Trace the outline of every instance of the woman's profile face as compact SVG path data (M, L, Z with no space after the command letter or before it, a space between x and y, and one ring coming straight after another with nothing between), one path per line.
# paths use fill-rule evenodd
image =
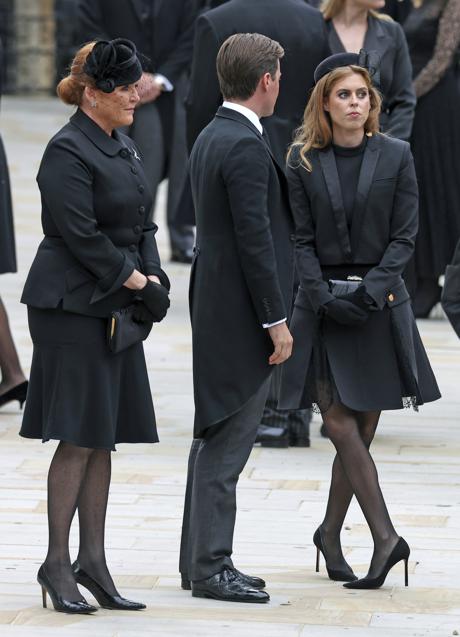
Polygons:
M369 91L363 76L358 73L351 73L333 84L329 95L324 102L324 108L330 115L334 129L342 129L348 131L363 129L368 118L371 106Z
M105 123L107 127L112 129L124 126L132 125L135 108L140 99L137 90L138 83L130 84L116 87L112 93L106 93L98 90L96 96L97 112L98 118Z

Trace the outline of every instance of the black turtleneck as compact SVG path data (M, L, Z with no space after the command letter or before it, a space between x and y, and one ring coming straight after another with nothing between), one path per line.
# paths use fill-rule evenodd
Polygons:
M367 142L367 136L365 135L362 141L358 146L352 147L344 147L334 144L332 145L335 157L342 195L348 226L350 227L352 219L354 204L362 161Z

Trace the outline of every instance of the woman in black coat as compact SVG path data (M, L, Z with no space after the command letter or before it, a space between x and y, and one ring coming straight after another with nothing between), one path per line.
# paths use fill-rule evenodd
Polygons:
M345 581L350 588L374 588L382 585L390 568L402 558L407 563L409 548L393 527L379 485L376 469L369 450L382 410L414 406L439 398L440 394L414 321L408 296L401 274L412 253L417 229L417 186L409 144L378 133L379 95L372 85L367 70L357 65L358 55L344 53L332 56L321 63L315 72L316 84L288 160L288 178L296 231L296 261L300 282L290 328L294 339L293 356L284 365L280 402L282 408L305 408L315 404L321 412L328 434L336 449L329 499L324 520L314 535L314 544L324 553L330 578ZM343 556L340 541L340 531L353 494L359 502L373 535L374 551L368 575L358 581Z
M140 341L114 354L105 341L110 312L134 304L136 321L161 321L169 306L167 277L162 270L154 235L158 227L147 219L152 200L140 160L131 140L114 129L131 124L138 99L137 82L143 72L134 46L129 40L91 42L76 53L69 76L58 85L58 94L64 102L77 105L77 111L47 146L37 177L42 199L42 222L44 235L25 285L22 301L28 305L29 326L34 346L29 393L20 434L26 437L60 441L51 464L48 477L49 548L38 574L45 604L47 591L57 611L77 613L95 612L96 608L87 604L77 589L77 582L88 588L105 608L135 610L146 606L120 598L106 565L104 547L104 530L111 469L111 452L119 442L158 442L156 426L142 343ZM68 544L70 524L78 508L80 543L77 561L71 566Z
M406 40L401 26L386 15L378 12L379 9L385 10L385 0L324 0L321 6L327 29L329 45L331 53L352 52L356 53L363 48L367 51L376 53L380 59L379 72L372 78L383 98L380 116L380 130L394 137L405 140L410 138L416 101L412 83L412 68Z

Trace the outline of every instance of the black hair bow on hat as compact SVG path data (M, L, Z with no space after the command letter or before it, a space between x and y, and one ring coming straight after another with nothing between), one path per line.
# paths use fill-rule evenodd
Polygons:
M106 93L112 93L116 86L121 86L137 82L140 78L142 74L142 68L141 63L137 54L136 46L129 40L121 38L111 40L100 40L96 42L92 50L87 56L84 67L84 72L95 80L96 87Z
M345 52L332 55L323 60L316 68L314 74L314 78L315 84L324 76L337 68L353 65L363 67L368 71L374 85L378 88L380 87L380 56L377 51L366 51L362 48L358 54Z

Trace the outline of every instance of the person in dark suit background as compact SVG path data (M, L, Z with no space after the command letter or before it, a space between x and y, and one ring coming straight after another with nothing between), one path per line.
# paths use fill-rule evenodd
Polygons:
M386 507L373 459L369 451L382 410L414 407L438 399L440 394L416 325L402 274L414 250L418 207L417 184L409 143L379 133L380 96L372 84L368 70L375 73L375 67L362 68L360 55L340 52L323 61L315 72L316 85L288 160L288 179L296 230L296 261L300 284L290 325L295 343L293 355L283 368L280 406L288 408L317 405L337 453L333 463L330 491L325 516L313 539L318 551L323 553L330 579L345 581L348 588L376 588L382 585L391 567L400 560L406 560L406 584L409 547L397 534ZM357 499L372 533L374 550L368 574L358 581L343 555L340 534L353 493Z
M21 366L10 328L8 317L4 303L0 297L0 369L1 373L0 392L0 406L12 401L18 401L21 407L26 398L28 384ZM4 148L2 139L0 134L0 274L11 272L16 272L17 268L13 216L13 211L7 158ZM3 64L3 47L0 39L0 99L2 94Z
M187 156L185 140L183 105L187 88L187 73L192 53L194 22L199 9L195 0L79 0L78 12L80 41L84 42L99 37L106 38L125 37L133 41L142 55L144 72L139 87L141 101L129 132L141 152L155 202L157 186L165 177L169 177L167 217L172 261L191 263L194 234L192 226L177 220L180 196L187 173Z
M414 116L416 99L412 84L412 67L405 36L401 26L380 12L385 10L385 0L326 0L320 5L328 30L328 37L331 53L348 52L356 53L363 48L369 52L377 52L380 58L379 77L374 77L383 98L380 120L381 131L400 139L409 140L411 133Z
M98 610L83 600L76 583L89 589L104 608L138 610L146 606L119 597L105 559L104 532L111 471L111 452L119 442L158 442L156 424L142 343L138 342L114 354L107 345L107 324L112 311L136 304L136 321L160 321L167 312L169 280L162 269L155 240L156 226L148 217L152 199L138 153L131 139L115 130L131 123L138 98L136 86L143 72L133 44L125 39L87 44L76 53L69 75L57 86L61 100L78 108L68 124L55 134L45 150L37 178L42 200L43 237L29 272L21 300L28 305L29 327L34 347L27 401L20 433L21 437L59 441L48 472L48 554L37 575L45 607L48 592L57 611L72 613L90 613ZM77 561L71 565L68 545L70 525L78 508L80 539Z
M219 7L205 13L197 19L189 94L187 100L187 127L188 143L190 150L198 135L212 118L222 99L215 67L215 60L219 48L226 38L237 32L258 32L280 42L286 51L282 63L282 77L280 85L280 93L273 116L264 120L272 150L279 164L284 166L286 153L294 131L300 124L309 93L313 85L313 72L315 67L329 52L321 14L302 0L231 0ZM306 410L287 412L279 412L276 407L279 384L279 370L272 375L272 384L257 441L266 446L309 446L309 430L310 412Z
M272 369L290 357L292 341L286 322L289 315L292 296L293 257L292 221L283 167L278 165L267 141L260 120L273 112L279 89L281 45L261 34L235 34L224 42L218 53L217 68L224 101L213 120L198 137L190 157L190 173L197 220L197 243L190 284L195 412L194 440L190 453L179 565L183 588L191 589L194 596L232 601L265 602L269 599L263 580L245 575L234 568L231 558L236 509L236 484L249 456L266 399Z

